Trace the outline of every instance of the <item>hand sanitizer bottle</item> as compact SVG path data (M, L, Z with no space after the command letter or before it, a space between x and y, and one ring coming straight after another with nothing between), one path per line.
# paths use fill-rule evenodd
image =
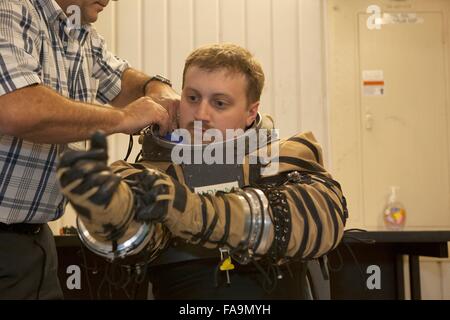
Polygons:
M384 220L386 228L390 230L402 230L405 224L406 216L406 212L405 208L402 203L398 201L398 193L399 187L391 186L389 198L386 206L384 210Z

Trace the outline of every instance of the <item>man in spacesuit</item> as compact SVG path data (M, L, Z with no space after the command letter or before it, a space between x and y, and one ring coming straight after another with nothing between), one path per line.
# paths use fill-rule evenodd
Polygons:
M155 128L151 127L142 134L142 159L135 164L119 161L110 166L106 166L107 152L105 137L100 133L93 135L91 151L67 152L61 159L58 174L63 192L78 212L78 227L81 239L93 252L110 259L138 257L152 263L149 272L155 297L174 299L251 299L278 298L291 299L306 298L304 261L322 256L337 246L342 238L347 215L345 200L339 185L324 168L321 149L311 133L299 134L285 140L278 141L272 120L258 112L260 96L264 83L264 76L261 66L247 50L231 44L219 44L201 47L190 54L186 61L183 76L183 89L179 113L179 131L169 137L159 137Z

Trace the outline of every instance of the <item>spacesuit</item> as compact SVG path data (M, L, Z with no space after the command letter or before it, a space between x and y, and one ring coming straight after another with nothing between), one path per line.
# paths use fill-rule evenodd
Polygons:
M159 137L151 127L140 137L143 145L141 160L133 164L121 160L107 167L106 139L100 133L93 137L91 151L70 151L62 156L58 170L62 190L78 213L77 223L81 240L93 252L111 260L132 257L145 260L159 270L152 273L154 282L158 282L171 265L175 268L166 278L171 279L171 274L182 274L190 262L194 263L188 273L199 269L195 262L207 261L218 266L219 273L226 274L228 287L239 285L230 275L248 272L249 266L264 275L266 292L272 290L283 278L290 283L288 274L292 274L292 263L300 268L305 260L323 256L338 245L342 237L347 215L346 203L340 186L324 168L321 148L311 133L298 134L288 139L278 140L273 130L273 123L270 117L258 115L254 125L232 141L243 139L244 151L235 149L239 143L229 144L222 142L216 143L215 156L221 148L226 155L232 147L234 163L207 164L174 163L175 147L185 156L191 153L191 161L198 147L204 155L207 145L189 145ZM236 290L230 294L216 296L213 291L197 295L188 290L185 294L176 297L188 298L265 297L251 294L240 296ZM257 143L248 143L255 136ZM214 143L209 145L211 155ZM240 287L248 288L248 284Z

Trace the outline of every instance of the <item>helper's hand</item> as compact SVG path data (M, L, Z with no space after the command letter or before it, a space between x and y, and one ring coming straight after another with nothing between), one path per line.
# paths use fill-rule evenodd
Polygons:
M172 131L178 127L178 113L180 102L180 95L170 86L165 84L158 81L151 81L147 87L146 96L150 97L157 103L166 109L169 115L170 122L171 126L170 126L169 130Z
M127 134L133 134L140 131L142 129L153 124L158 124L160 130L160 134L164 135L171 130L171 119L167 110L153 100L152 98L146 96L140 98L126 106L120 110L123 114L123 119L116 131Z
M106 164L108 158L106 137L102 132L96 132L92 137L90 151L75 151L71 150L64 153L61 158L57 170L57 174L62 189L62 193L67 197L79 214L89 218L96 207L106 208L110 203L113 195L121 181L120 177L112 173L111 169Z

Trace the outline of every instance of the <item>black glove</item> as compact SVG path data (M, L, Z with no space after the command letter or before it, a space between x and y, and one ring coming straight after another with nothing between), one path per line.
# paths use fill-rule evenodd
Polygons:
M168 196L169 190L166 181L171 181L171 179L160 171L154 170L144 170L137 174L133 175L132 179L126 179L125 181L130 187L133 193L135 200L135 219L139 221L150 222L161 222L167 213L168 208L167 206L168 202L165 200L173 198ZM159 201L162 197L164 201Z
M92 205L105 208L110 204L112 197L118 186L121 180L119 176L115 175L106 164L108 158L107 151L107 143L105 134L98 131L91 137L91 147L89 151L75 151L71 150L64 153L61 158L57 169L57 173L63 193L69 200L77 211L81 214L90 217L92 209ZM86 202L90 202L90 206L86 206Z

